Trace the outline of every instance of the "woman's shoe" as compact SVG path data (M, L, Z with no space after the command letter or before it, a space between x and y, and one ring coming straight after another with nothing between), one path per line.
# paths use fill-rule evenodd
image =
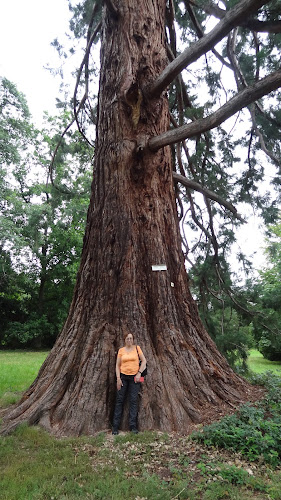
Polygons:
M112 430L112 435L118 435L119 433L119 431L115 429Z
M138 429L134 428L132 428L131 431L132 433L137 434L139 433Z

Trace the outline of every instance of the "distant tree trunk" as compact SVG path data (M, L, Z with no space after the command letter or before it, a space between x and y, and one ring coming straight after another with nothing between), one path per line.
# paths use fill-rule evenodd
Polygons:
M227 403L231 406L248 398L250 387L232 371L205 330L199 318L196 305L191 296L182 251L176 208L169 146L154 152L141 149L142 139L165 132L170 127L167 96L146 100L140 89L153 81L166 65L164 21L166 0L128 0L119 2L119 16L116 20L106 11L103 23L98 121L93 184L81 263L74 295L68 318L62 332L34 382L24 395L19 405L5 417L3 432L8 432L21 422L37 423L59 435L89 434L108 428L111 421L115 396L115 361L125 328L132 332L147 357L149 372L142 393L139 416L139 429L153 429L186 431L192 422L204 421L205 412L215 407L219 411ZM152 271L152 265L165 264L168 270Z
M41 266L40 278L40 282L38 296L38 311L40 318L43 314L44 310L44 304L45 288L47 280L47 254L48 248L46 244L45 243L42 247L41 251L42 251L40 262ZM45 237L47 231L45 229Z

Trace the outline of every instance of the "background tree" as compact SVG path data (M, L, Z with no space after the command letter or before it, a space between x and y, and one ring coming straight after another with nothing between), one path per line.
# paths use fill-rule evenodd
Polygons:
M23 94L19 92L14 84L5 78L0 78L0 194L1 192L0 200L1 214L4 214L8 207L13 196L13 188L10 183L12 168L18 169L21 162L21 158L25 155L32 134L30 122L30 115L27 103ZM1 271L0 286L0 300L1 304L0 308L1 320L1 344L6 329L11 321L22 321L26 320L27 314L26 304L27 296L25 289L26 281L24 276L20 275L14 270L9 246L4 247L4 234L8 225L5 217L1 217L1 221L0 232L1 236L0 251Z
M253 332L257 342L258 348L265 357L270 360L281 360L281 332L280 328L281 300L281 225L280 221L268 227L267 234L266 252L269 265L264 270L260 271L260 276L250 288L251 292L250 296L252 301L256 306L259 312L253 319L254 328Z
M140 427L180 430L186 430L192 422L198 422L252 396L251 388L232 371L211 340L199 319L197 308L191 296L183 258L175 198L180 212L184 212L178 189L174 190L173 181L184 186L190 218L206 240L205 245L213 247L212 256L219 270L218 231L224 238L223 253L227 252L227 242L233 238L224 223L220 231L219 221L230 216L232 225L238 217L233 202L239 200L264 205L267 197L253 196L263 175L257 152L262 149L273 163L279 154L278 138L273 152L267 144L257 117L279 125L273 104L280 98L278 93L262 107L261 98L281 86L278 52L280 24L276 2L243 0L236 4L226 1L224 10L208 5L221 20L205 34L206 14L201 4L155 0L140 3L135 0L105 0L100 25L101 3L88 1L75 8L72 27L78 35L85 35L87 46L78 74L74 97L74 114L80 131L86 135L79 113L92 114L89 85L91 47L101 27L101 66L93 185L80 268L70 312L61 334L35 381L25 394L19 405L6 416L3 432L8 432L20 422L38 423L58 434L90 433L109 427L114 398L114 369L116 353L125 327L137 336L148 358L150 374L143 391L140 418ZM211 56L203 70L198 70L197 95L204 75L209 89L209 99L200 105L194 94L196 72L189 78L181 77L181 71L210 51L237 80L238 91L219 80L222 68L210 70ZM247 168L236 170L236 149L243 141L235 137L224 122L247 105L251 111L252 129L242 135L250 140ZM178 56L175 32L175 16L182 27L182 38L190 45ZM175 97L170 115L166 90L171 83ZM250 55L244 68L242 47L246 42ZM167 271L153 272L154 264L166 264ZM204 205L198 201L193 192L202 192ZM258 28L267 33L256 41ZM85 89L80 96L78 89L81 80ZM169 145L175 147L173 164ZM186 153L186 162L181 159L181 149ZM227 102L221 103L224 93ZM169 131L170 120L174 125Z
M30 114L25 96L17 90L16 86L6 78L0 78L0 153L1 169L10 165L15 165L19 163L21 159L21 152L26 149L31 134L30 125ZM5 170L2 170L1 175L1 182L3 182Z
M191 279L191 288L196 298L197 303L200 316L208 332L216 344L221 353L226 357L232 368L243 372L247 371L247 360L250 348L255 347L255 342L252 323L256 312L254 305L251 301L252 295L246 286L240 283L235 285L229 265L220 258L220 269L222 269L224 280L218 284L218 278L216 270L212 260L202 256L202 259L198 258L196 267L192 268L189 274Z
M1 218L0 216L1 236L2 279L1 284L1 345L7 347L21 347L26 346L39 347L52 345L66 318L74 287L81 251L85 220L89 196L90 180L89 165L92 153L77 132L68 131L61 144L50 173L50 162L59 137L58 132L70 115L65 109L60 119L46 116L46 128L40 132L31 126L27 105L23 97L8 80L3 80L1 89L2 107L0 135L5 143L2 160ZM13 130L12 134L5 135L10 126ZM15 96L20 96L20 102L15 100ZM22 134L16 133L15 129L20 130Z

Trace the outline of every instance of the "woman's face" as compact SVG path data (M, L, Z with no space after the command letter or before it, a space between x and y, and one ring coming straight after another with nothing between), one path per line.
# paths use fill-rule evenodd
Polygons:
M128 334L125 339L125 345L128 346L132 346L133 344L133 336L132 334Z

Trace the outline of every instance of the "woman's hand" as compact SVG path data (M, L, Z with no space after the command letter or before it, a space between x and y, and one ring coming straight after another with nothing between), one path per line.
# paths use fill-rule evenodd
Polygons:
M138 372L135 377L135 383L138 383L140 380L141 374L142 373Z
M121 378L117 378L117 390L119 391L123 385Z

